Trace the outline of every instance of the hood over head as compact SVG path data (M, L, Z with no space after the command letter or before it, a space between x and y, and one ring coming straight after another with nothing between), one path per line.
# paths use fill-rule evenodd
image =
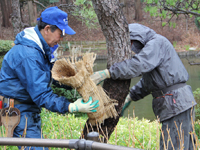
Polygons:
M131 47L131 50L135 52L135 53L139 53L141 50L145 45L156 33L155 31L143 25L136 23L132 23L134 24L129 24L129 28L130 38L131 41L134 41Z
M132 46L131 44L131 50L133 51L137 54L141 51L144 46L140 41L135 40L131 41Z

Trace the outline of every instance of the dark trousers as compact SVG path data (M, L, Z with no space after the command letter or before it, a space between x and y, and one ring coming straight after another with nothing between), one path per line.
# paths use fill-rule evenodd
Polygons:
M160 143L160 150L178 150L182 149L187 150L194 150L195 148L195 139L194 135L195 131L193 131L192 122L195 123L194 122L195 117L194 112L194 108L192 108L192 113L190 108L186 111L180 114L162 122L162 126L163 136L161 132ZM164 148L164 144L165 142L165 146ZM192 119L194 120L192 121L191 119ZM168 128L168 132L167 130ZM191 117L192 115L192 118Z
M41 119L39 114L38 113L28 112L22 112L21 115L20 122L17 127L16 127L14 131L14 135L12 136L17 137L22 137L23 133L24 135L24 137L29 138L42 138L41 135ZM45 148L41 147L36 147L24 146L24 149L22 150L48 150L48 149L46 146ZM24 130L27 125L26 134L24 134ZM21 150L21 146L18 146L19 150Z

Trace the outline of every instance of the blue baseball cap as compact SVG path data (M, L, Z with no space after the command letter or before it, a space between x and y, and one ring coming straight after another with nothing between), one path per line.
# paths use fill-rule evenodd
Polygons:
M72 35L76 33L72 28L68 26L68 14L60 9L56 6L54 7L50 7L44 10L41 14L40 18L39 18L36 20L40 19L44 22L49 24L51 25L55 25L62 31L63 35L67 34Z

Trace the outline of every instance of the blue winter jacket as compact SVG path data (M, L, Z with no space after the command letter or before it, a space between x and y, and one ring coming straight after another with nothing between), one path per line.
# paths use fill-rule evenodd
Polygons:
M13 98L19 101L25 103L21 105L17 105L21 112L34 112L39 113L42 107L44 107L49 110L53 112L57 112L64 113L68 112L68 105L71 103L64 97L59 97L58 95L54 94L50 86L51 78L51 74L52 64L50 63L51 57L51 52L49 47L39 31L37 26L28 28L16 35L15 45L5 56L3 61L1 70L0 75L0 94L8 98Z

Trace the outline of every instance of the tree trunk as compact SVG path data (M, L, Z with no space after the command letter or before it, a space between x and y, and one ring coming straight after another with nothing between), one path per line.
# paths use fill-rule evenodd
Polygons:
M33 2L31 1L26 2L28 3L28 7L29 19L29 26L31 26L35 23L37 23L33 20L35 19L34 16L34 11Z
M36 24L37 24L37 17L38 19L37 12L37 4L33 3L34 15L33 20L34 18L33 23Z
M3 21L2 26L5 27L10 27L11 25L10 20L9 20L11 16L10 16L12 11L11 10L11 0L0 0L1 6L2 15L3 19L2 17Z
M72 3L72 0L66 0L66 4L68 4Z
M143 19L142 6L141 0L135 0L135 20L138 21L142 21Z
M107 68L108 68L116 62L120 62L131 57L130 42L129 37L128 24L123 14L118 0L115 1L111 0L92 0L94 9L96 13L104 35L106 39L108 54ZM118 106L116 106L116 109L119 115L120 115L124 102L125 98L129 92L130 80L115 80L109 79L104 81L103 87L106 91L111 99L114 99L118 100ZM83 134L85 138L87 134L87 133L91 131L99 131L100 134L104 136L104 142L106 143L110 136L114 130L119 120L119 116L116 118L109 118L104 121L104 124L101 124L100 130L98 126L88 126L88 130L86 125L84 128ZM87 123L88 125L88 121L87 119ZM102 134L101 128L103 132Z
M119 0L120 4L123 8L123 12L126 19L128 23L131 22L132 22L131 13L129 12L133 11L131 9L131 3L133 3L129 0Z
M22 24L21 20L20 9L19 0L12 0L12 12L13 10L11 18L13 26L14 32L14 38L22 29Z
M9 18L11 18L12 10L12 6L11 8L12 4L12 1L11 0L7 0L7 7L9 15Z

